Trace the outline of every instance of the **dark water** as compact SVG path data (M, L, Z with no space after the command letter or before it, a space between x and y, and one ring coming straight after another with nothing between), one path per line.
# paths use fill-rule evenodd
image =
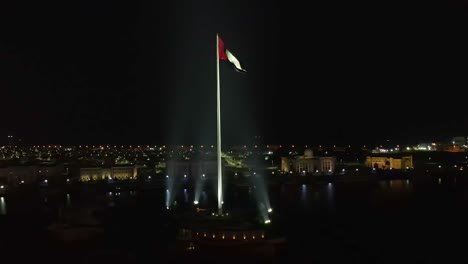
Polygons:
M285 194L279 201L281 205L281 226L288 240L288 256L284 259L293 260L309 259L314 263L467 263L468 255L465 249L468 230L466 213L468 196L465 187L450 182L446 183L414 184L406 180L396 180L370 184L340 184L313 187L309 186L283 188Z
M280 185L262 189L260 181L247 188L226 188L225 208L252 211L258 210L259 201L265 202L263 197L268 197L274 211L271 216L272 224L286 239L284 249L278 253L278 263L468 263L468 215L468 184L461 179L447 177L440 180L417 182L406 180L306 185ZM169 228L166 189L101 192L90 189L64 193L52 193L43 191L21 196L0 198L0 254L6 259L22 263L29 262L32 256L35 261L78 263L97 263L102 261L116 263L142 263L152 259L164 264L170 257L170 245L175 239ZM72 245L54 242L44 228L68 208L95 207L101 212L97 217L104 223L104 235L95 241ZM196 190L175 185L171 191L175 199L169 199L172 206L192 208ZM217 207L214 185L203 188L198 196L200 207Z

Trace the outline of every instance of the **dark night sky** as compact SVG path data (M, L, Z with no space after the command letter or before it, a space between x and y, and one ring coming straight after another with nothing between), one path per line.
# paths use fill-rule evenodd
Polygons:
M373 1L314 1L304 5L305 1L240 0L234 1L140 1L84 0L80 1L3 1L0 5L0 84L2 115L1 136L12 133L31 143L202 143L215 143L216 114L215 35L218 31L227 46L249 71L246 75L234 72L226 62L221 62L221 77L223 120L223 134L226 144L248 142L255 135L262 135L268 143L371 142L377 139L411 139L468 134L468 117L465 110L468 56L468 5L461 0L434 2L390 1L377 3Z

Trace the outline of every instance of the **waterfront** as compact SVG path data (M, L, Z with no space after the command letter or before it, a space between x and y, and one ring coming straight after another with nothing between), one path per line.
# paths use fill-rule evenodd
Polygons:
M286 239L283 249L277 253L278 263L289 263L307 260L308 263L467 263L468 256L464 251L464 241L468 234L467 219L464 212L468 209L468 186L462 178L448 177L425 181L413 181L408 179L377 181L274 185L268 190L273 209L272 224ZM2 258L22 263L30 260L32 256L38 261L80 263L96 263L104 261L116 263L141 263L149 258L162 263L175 263L176 259L170 250L175 238L167 218L168 212L165 207L165 189L139 191L103 192L90 189L64 193L48 193L44 190L25 196L4 198L0 205L0 223ZM103 234L83 243L59 243L54 241L46 230L48 225L69 208L82 208L93 207L98 213L96 217L102 221ZM226 208L255 210L255 189L227 189ZM185 191L181 188L176 200L180 206L193 207L194 191L190 188ZM216 201L212 186L206 186L200 200L200 206L215 207Z

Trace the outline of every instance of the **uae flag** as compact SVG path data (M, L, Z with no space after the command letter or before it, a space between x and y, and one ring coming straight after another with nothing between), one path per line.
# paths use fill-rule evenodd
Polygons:
M239 61L229 50L225 49L225 46L223 41L219 36L218 38L218 58L222 60L226 60L229 61L236 71L243 73L247 72L246 71L241 65Z

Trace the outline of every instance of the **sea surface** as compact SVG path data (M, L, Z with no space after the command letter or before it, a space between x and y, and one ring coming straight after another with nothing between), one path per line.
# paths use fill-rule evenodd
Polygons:
M249 211L264 210L269 206L273 211L268 216L272 225L285 240L283 249L277 253L276 263L468 263L468 180L449 176L421 181L414 181L410 179L306 184L285 184L271 185L259 178L248 186L238 187L226 185L224 207L226 211L244 210ZM191 210L195 207L192 201L197 200L200 208L217 208L215 183L207 183L194 186L173 185L164 188L104 191L88 186L68 191L53 191L43 188L18 194L0 197L0 259L12 261L7 263L28 263L32 261L54 263L146 263L150 260L155 263L171 263L171 245L176 238L170 227L168 207ZM86 215L90 213L101 224L102 236L83 242L59 242L48 229L52 224L64 219L83 225L90 225Z

